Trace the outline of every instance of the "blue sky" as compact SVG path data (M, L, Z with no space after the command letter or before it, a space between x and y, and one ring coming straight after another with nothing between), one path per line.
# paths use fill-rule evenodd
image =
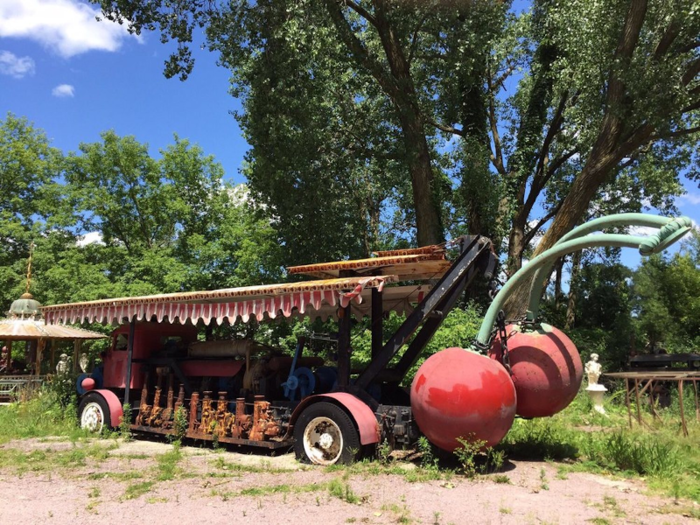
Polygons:
M139 141L148 143L153 154L172 143L174 133L200 145L207 154L212 154L224 167L227 177L238 183L243 180L238 171L247 147L231 111L240 110L240 103L228 94L228 71L216 66L216 55L206 50L193 48L196 61L195 70L186 82L163 77L163 64L173 47L160 43L157 34L146 34L137 39L119 25L95 20L98 11L96 7L77 0L0 0L0 115L4 118L8 111L18 116L24 116L46 132L53 145L65 151L76 151L80 142L97 142L102 131L113 129L120 135L134 135Z
M152 154L172 143L174 133L200 145L207 154L213 155L223 166L227 177L235 182L244 182L239 171L247 146L230 111L240 110L240 103L228 94L228 72L216 65L216 56L208 51L193 47L196 63L194 71L185 82L163 77L163 64L173 47L161 44L156 34L146 34L136 39L116 24L95 21L96 8L79 0L0 0L0 115L4 118L7 112L26 117L39 128L45 130L53 145L65 151L75 151L80 143L98 141L100 132L113 128L119 135L133 135L140 141L149 144ZM686 181L687 194L677 202L680 211L700 223L700 192L696 185ZM639 260L629 249L624 257L625 263L635 266Z

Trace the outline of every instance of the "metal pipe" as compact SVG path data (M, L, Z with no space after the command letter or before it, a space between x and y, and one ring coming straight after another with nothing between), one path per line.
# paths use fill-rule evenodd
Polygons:
M507 298L513 290L532 275L545 264L552 262L562 255L585 248L604 246L625 247L638 248L646 239L645 237L617 234L598 234L594 235L588 235L582 238L569 240L555 245L530 261L527 265L523 267L510 278L493 300L486 314L477 337L477 343L481 346L488 345L492 328L495 322L497 314L502 308Z
M687 217L671 218L639 213L625 213L608 216L593 220L575 228L563 236L554 246L559 245L570 240L607 228L618 226L637 226L661 228L674 221L678 222L683 226L692 226L692 221ZM529 304L527 314L528 320L534 321L538 314L544 283L551 271L554 261L538 269L531 283ZM673 238L673 242L678 239Z

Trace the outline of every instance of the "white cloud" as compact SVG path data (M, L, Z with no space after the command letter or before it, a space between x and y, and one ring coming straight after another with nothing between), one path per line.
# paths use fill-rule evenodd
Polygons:
M639 236L649 236L654 235L659 232L659 228L643 226L630 226L628 232L630 235Z
M680 201L686 202L693 205L700 205L700 194L692 193L687 193L678 197L679 202Z
M19 57L8 51L0 51L0 74L7 75L15 78L20 79L27 75L33 75L35 71L35 65L34 60L30 57Z
M53 88L52 95L55 97L61 98L74 97L74 86L67 84L62 84Z
M130 36L125 27L113 22L95 20L96 16L100 16L100 11L79 0L0 0L0 37L28 38L40 43L49 49L66 58L92 50L115 51L119 49L124 39Z
M76 245L80 247L83 247L90 244L103 244L103 238L100 232L94 231L96 232L90 232L81 237L77 240Z

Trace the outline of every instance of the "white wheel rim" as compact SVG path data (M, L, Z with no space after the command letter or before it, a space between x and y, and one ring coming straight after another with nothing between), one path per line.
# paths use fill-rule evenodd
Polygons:
M81 415L81 428L89 430L91 432L100 432L104 423L104 414L102 409L97 402L89 402L84 408Z
M327 417L316 417L307 425L304 431L303 440L304 449L307 456L312 463L320 465L331 465L336 463L342 454L344 442L342 433L338 425L331 419Z

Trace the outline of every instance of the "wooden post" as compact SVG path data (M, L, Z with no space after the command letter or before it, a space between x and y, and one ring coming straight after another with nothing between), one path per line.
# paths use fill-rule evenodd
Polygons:
M136 321L134 316L130 321L130 327L127 348L126 373L125 383L124 404L125 405L130 403L130 391L132 371L132 366L135 332L135 327Z
M641 416L640 403L639 381L635 378L634 382L635 384L636 409L637 411L637 419L640 426L641 426L642 422Z
M50 366L50 372L51 374L55 373L55 342L53 339L48 342L50 342L51 354L50 361L51 359Z
M693 378L694 391L695 397L696 417L696 421L700 421L700 407L698 397L698 391L697 380Z
M43 353L45 346L46 341L42 337L38 341L36 352L35 371L35 376L41 376L41 366Z
M350 376L350 351L351 329L351 306L350 305L339 310L339 317L338 360L338 386L341 391L349 386Z
M653 380L650 379L648 384L649 386L649 398L650 408L653 418L657 420L658 416L655 410L655 408L654 391Z
M632 428L632 423L631 408L630 404L629 385L629 379L625 377L625 385L626 389L625 398L628 415L629 423L630 428Z
M680 413L682 425L683 434L686 438L689 434L688 433L687 425L685 420L684 407L684 395L683 397L684 380L680 379L678 382L679 401L680 409Z
M81 351L82 343L82 339L77 339L74 341L73 364L73 372L76 373L78 372L78 365Z
M371 353L373 360L380 353L383 346L383 294L376 288L372 288L371 293L371 347Z

